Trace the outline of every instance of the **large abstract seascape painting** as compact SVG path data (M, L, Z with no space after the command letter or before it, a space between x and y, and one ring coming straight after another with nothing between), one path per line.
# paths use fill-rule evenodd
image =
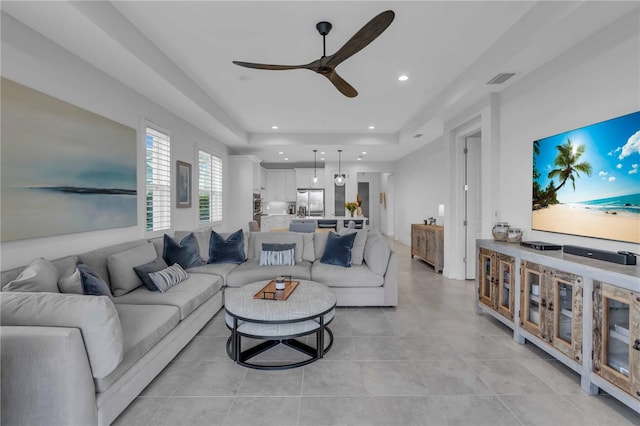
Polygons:
M137 225L136 178L136 130L4 78L1 82L2 105L1 206L1 241L10 241L105 229L133 226Z
M567 234L636 243L640 243L640 111L535 141L533 145L533 174L532 229Z

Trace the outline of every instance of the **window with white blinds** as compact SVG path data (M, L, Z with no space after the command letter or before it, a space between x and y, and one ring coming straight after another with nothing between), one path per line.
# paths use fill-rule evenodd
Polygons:
M199 149L199 224L222 221L222 159L205 151Z
M146 231L152 231L165 230L171 228L171 170L170 139L169 135L150 127L146 127L146 160L145 164L146 170L146 178L145 182L146 186Z

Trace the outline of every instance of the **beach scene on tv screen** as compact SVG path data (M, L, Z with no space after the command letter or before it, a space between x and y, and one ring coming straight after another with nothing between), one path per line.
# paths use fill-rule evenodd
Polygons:
M636 243L640 242L640 111L538 140L533 142L532 229L552 232Z

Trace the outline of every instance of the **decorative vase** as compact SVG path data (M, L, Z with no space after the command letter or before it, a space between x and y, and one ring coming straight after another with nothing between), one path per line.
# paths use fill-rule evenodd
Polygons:
M352 210L350 210L350 215L353 219L354 215L354 211Z
M499 241L507 241L507 237L509 228L509 224L506 222L499 222L495 224L492 230L492 234L494 238L494 240Z
M507 234L506 241L512 243L518 243L522 241L522 233L521 229L517 228L509 228L507 232Z
M285 288L285 278L281 276L275 279L275 286L276 290L284 290Z

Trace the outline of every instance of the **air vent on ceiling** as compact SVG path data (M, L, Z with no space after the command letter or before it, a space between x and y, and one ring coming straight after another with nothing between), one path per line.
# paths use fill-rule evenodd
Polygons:
M498 85L503 83L515 75L515 73L499 73L486 83L489 85Z

